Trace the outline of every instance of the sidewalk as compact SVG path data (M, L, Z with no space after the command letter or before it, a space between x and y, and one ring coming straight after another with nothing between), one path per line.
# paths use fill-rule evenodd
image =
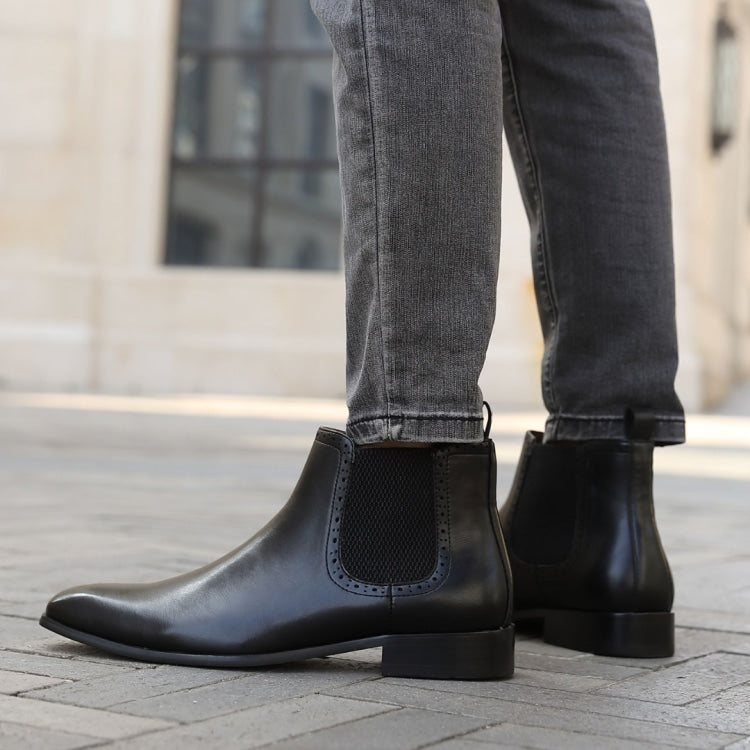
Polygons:
M443 750L482 750L490 747L567 748L750 748L750 388L730 400L731 412L692 418L689 427L690 446L658 451L657 515L676 579L677 653L672 659L632 660L583 655L519 636L514 679L501 683L462 683L381 678L378 652L365 652L256 671L224 671L147 665L115 659L42 630L36 621L50 595L67 586L97 580L154 580L199 566L243 541L281 506L298 475L318 424L342 425L343 407L333 402L222 398L154 399L0 394L0 748L258 748L439 748ZM500 456L499 498L507 492L525 428L541 425L541 415L496 415L494 433Z

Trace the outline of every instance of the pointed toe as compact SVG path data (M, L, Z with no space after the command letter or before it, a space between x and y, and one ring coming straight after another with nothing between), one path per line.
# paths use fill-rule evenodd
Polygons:
M54 596L48 603L40 622L43 627L80 642L99 646L101 641L114 641L135 646L141 645L152 629L152 624L143 619L129 601L137 587L126 587L113 584L95 584L67 589Z
M43 619L53 621L69 628L86 631L96 632L97 612L97 602L101 599L101 595L97 592L97 587L90 586L78 587L67 589L57 594L48 602Z

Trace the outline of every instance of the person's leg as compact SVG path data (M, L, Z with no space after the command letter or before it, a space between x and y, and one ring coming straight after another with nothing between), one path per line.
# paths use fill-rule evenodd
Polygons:
M654 444L680 443L684 438L684 414L674 390L677 355L668 163L654 39L648 10L643 0L500 0L504 31L505 126L532 228L533 269L544 336L543 393L550 414L545 435L529 432L510 496L500 512L512 562L517 620L543 619L545 639L571 648L628 656L667 656L673 651L672 580L653 517L652 458Z
M334 40L337 122L343 181L348 300L350 434L321 428L296 488L285 507L251 540L213 564L179 577L147 585L93 585L67 590L50 601L41 624L62 635L136 659L207 666L259 666L383 645L383 674L438 678L495 679L513 674L513 645L508 562L496 512L496 468L493 442L482 437L481 397L476 383L492 323L497 262L501 118L501 37L496 0L314 0L314 7ZM409 441L409 447L382 445L383 440Z
M347 293L347 391L349 410L348 433L359 443L396 440L468 442L482 440L482 397L477 383L494 319L500 232L502 114L501 29L497 0L387 0L313 0L313 7L329 33L335 49L334 83L342 189Z
M648 8L643 0L500 0L504 28L505 129L532 227L533 270L545 342L542 385L549 416L546 439L626 438L626 409L648 412L654 417L654 438L657 443L678 443L684 440L684 415L674 389L677 355L670 192L665 130L653 33Z

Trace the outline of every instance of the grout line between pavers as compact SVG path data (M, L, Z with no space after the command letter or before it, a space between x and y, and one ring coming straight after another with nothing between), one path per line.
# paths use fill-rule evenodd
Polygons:
M21 648L15 648L11 646L2 646L0 649L0 655L5 651L12 654L22 654L25 656L42 656L48 659L58 659L61 661L82 661L87 663L85 664L101 664L101 662L89 660L74 656L53 656L40 651L26 651ZM36 674L36 672L27 672L26 674ZM10 672L18 672L18 669L14 669ZM121 662L118 662L118 664L114 665L119 667ZM40 675L40 677L46 677L46 675Z
M645 725L651 725L656 729L666 726L682 729L698 729L702 731L736 735L741 738L741 733L735 731L712 729L672 723L599 712L590 708L586 710L601 716L632 721ZM557 729L553 727L549 727L525 723L523 719L516 719L490 723L484 726L454 736L443 738L435 743L420 746L414 750L422 750L437 745L448 740L467 735L480 730L504 724L512 724L532 729ZM410 702L401 702L397 707L436 713L443 715L458 716L469 718L486 719L486 716L465 712L455 712L448 709L437 709L428 707ZM344 698L348 700L357 700L368 703L378 703L382 705L395 705L381 699L341 695L331 691L319 693L334 698ZM563 731L579 734L585 737L617 738L616 735L593 734L590 732L568 728L557 728ZM533 705L533 701L515 701L507 697L500 697L496 699L486 696L473 696L469 694L462 694L471 697L481 697L487 699L526 705ZM420 685L418 689L449 695L454 695L453 691L445 691L431 688ZM659 706L664 706L670 708L681 708L689 704L666 704L650 701L643 701ZM571 709L559 706L544 704L539 704L547 708L563 712ZM495 744L482 740L469 740L481 744ZM664 743L676 747L684 746L670 743ZM621 698L625 701L636 700L629 698ZM750 679L747 683L743 683L739 686L750 683ZM582 711L584 709L572 709Z
M21 690L11 693L2 693L5 695L12 697L27 698L31 698L35 700L43 700L42 698L33 695L34 691L47 689L51 687L59 687L63 685L74 685L79 680L60 678L52 678L59 680L57 683L53 684L25 690ZM17 674L30 674L28 673L20 672ZM45 675L39 675L43 677Z
M122 706L135 701L153 699L168 696L185 694L186 695L195 690L202 689L213 686L222 685L241 679L245 676L243 672L238 675L215 681L191 686L187 688L183 688L153 695L135 697L131 697L127 699L110 705L106 708L114 708L118 706ZM116 711L116 713L134 716L138 716L138 714L132 714L122 711ZM186 722L178 721L181 724ZM160 665L164 667L170 665ZM198 723L196 722L187 722L188 723Z
M196 720L185 720L160 717L152 717L169 721L173 721L180 726L197 726L205 722L239 713L248 709L273 705L291 700L296 700L311 695L328 695L324 692L312 689L309 693L304 691L294 695L290 695L264 702L259 703L252 706L229 711L209 716ZM221 680L217 682L194 686L145 698L130 698L108 707L106 711L119 706L123 706L138 700L184 694L186 695L193 691L237 680L247 676L248 672L240 672L237 676L228 680ZM346 687L380 678L368 678L361 680L356 680L340 687ZM133 714L121 710L112 712L120 715L141 717L141 714ZM385 704L399 708L398 704ZM361 700L361 702L377 702ZM328 696L332 697L346 697L344 696Z
M589 694L595 697L630 703L640 703L662 708L680 710L686 707L680 704L667 704L654 701L641 700L628 697ZM566 708L543 700L540 696L536 696L532 699L517 699L506 695L497 699L521 705L538 705L554 709L567 710ZM626 715L612 713L587 707L586 711L597 715L615 718L633 718ZM707 728L686 724L676 724L669 722L656 722L652 720L644 720L657 724L688 729ZM448 691L420 685L421 689L443 694L447 696L455 695L454 691ZM572 696L584 694L568 691L556 690L558 692ZM471 697L488 697L486 696L478 696L473 693L463 693L463 695ZM552 688L530 688L539 691L548 690L552 691ZM710 730L714 731L722 731L726 733L734 733L729 730ZM347 696L335 696L339 697L349 697Z
M716 654L722 652L718 649L716 650L676 659L667 663L655 665L653 668L645 667L649 672L654 674L668 669L688 663L692 661ZM643 674L636 675L632 675L622 679L623 682L629 680L635 679L643 676Z
M115 740L111 738L105 738L93 737L90 735L73 733L66 730L55 729L51 729L44 727L37 727L37 725L20 723L3 717L2 721L5 723L27 728L36 729L41 729L59 734L81 737L85 739L91 739L93 743L84 745L77 745L74 750L87 750L93 748L101 747L107 744L111 744ZM117 739L127 739L127 737Z
M365 703L376 703L380 705L391 706L397 709L411 709L451 716L481 719L485 719L488 717L460 711L453 711L449 709L437 709L406 702L394 703L382 699L374 698L354 697L347 695L342 695L332 692L320 692L319 694L334 698L338 698L357 701ZM438 693L444 691L434 691ZM392 712L383 712L387 714ZM469 730L473 732L478 730Z
M435 742L430 742L426 744L417 746L414 750L427 750L428 748L437 746L447 741L464 738L473 733L494 727L498 727L507 722L500 721L502 722L491 722L480 727L456 733L456 734L444 737ZM479 740L468 740L479 744L489 744ZM476 717L480 719L485 717Z
M356 701L366 703L376 703L381 705L392 706L398 709L409 708L429 712L482 719L486 717L454 711L433 708L410 704L406 704L401 702L397 703L376 698L370 698L355 696L341 695L331 690L330 692L322 691L317 691L315 694L333 698Z
M486 719L486 716L462 711L455 711L444 708L438 709L412 703L402 702L397 704L381 699L346 695L342 695L332 690L328 692L321 691L316 694L334 698L340 698L368 703L375 703L403 708L407 708L446 715L480 719ZM487 700L496 700L500 702L508 702L522 705L533 704L533 701L519 701L505 696L494 698L487 696L477 696L470 693L458 693L468 697L481 697ZM447 695L455 695L455 692L429 688L419 685L418 688ZM663 723L647 719L628 719L655 726L663 726ZM665 704L652 701L642 701L653 705L679 708L684 704ZM565 711L569 709L554 705L540 704L555 710ZM614 718L629 718L616 715L591 711L603 716L610 716ZM533 725L526 725L519 721L508 722L504 720L500 723L516 723L520 725L533 727ZM569 691L561 691L569 695L588 694ZM674 726L684 728L695 728L682 725L667 724L667 726ZM615 698L626 701L638 699L624 698ZM555 688L540 688L551 690ZM494 726L498 722L490 724ZM579 732L586 735L586 732ZM603 696L608 698L613 696ZM531 689L537 689L532 686Z
M132 661L114 661L110 664L104 661L88 659L74 654L67 656L61 656L50 654L46 652L27 650L16 647L1 647L0 654L4 651L27 656L37 656L64 661L74 661L103 666L110 666L116 668L125 668L134 671L139 671L144 669L148 669L152 670L165 665L155 664L151 664L144 662L132 662L133 666L129 666Z
M95 744L88 745L74 750L88 750L91 748L99 748L111 746L115 742L125 742L177 729L183 726L190 726L188 725L176 724L176 725L146 731L114 739L104 738L95 738Z
M272 746L275 744L292 740L299 738L311 736L324 731L373 718L373 716L366 716L347 720L311 731L302 732L295 735L270 741L261 745L256 745L255 748L262 748ZM385 711L375 716L385 716L403 711L404 707L395 705L393 711Z
M38 622L38 618L36 617L29 616L13 613L0 612L0 617L16 618L15 619L27 620L31 622Z
M722 630L706 627L676 624L676 626L683 630L690 630L713 633L724 635L734 635L750 637L750 633L746 631L728 630ZM750 620L750 613L747 618ZM742 591L745 589L740 589L738 590Z
M719 689L710 693L698 697L691 700L686 703L677 705L688 707L693 704L701 701L741 687L750 686L750 678L740 683Z
M332 690L328 692L322 691L316 694L334 698L340 698L368 703L375 703L436 713L440 714L480 719L486 719L486 716L463 711L455 711L445 708L437 709L409 702L402 702L395 704L385 700L373 697L365 697L342 695ZM514 700L506 696L499 696L495 698L487 696L479 696L469 693L458 693L470 698L480 697L486 700L513 703L520 705L534 705L533 701ZM634 719L630 717L604 713L585 709L602 716L608 716L614 718L623 718L645 724L650 724L655 727L664 726L665 724L651 719ZM419 689L435 692L445 695L457 695L453 692L425 687L420 685ZM574 710L583 711L583 709L571 709L551 704L542 704L546 708L562 711ZM650 701L640 701L659 706L665 706L671 708L681 708L684 704L667 704ZM534 728L535 725L528 725L519 720L501 721L500 724L507 723L513 723ZM678 724L666 724L668 726L692 729L696 727ZM591 693L575 693L571 691L561 691L571 695L582 695ZM638 699L614 697L618 700L629 701ZM585 731L580 734L587 734ZM609 698L613 696L603 696Z
M168 690L164 693L130 698L126 700L103 706L91 706L72 702L62 701L57 698L50 698L40 695L33 695L34 692L57 686L46 686L26 691L17 697L25 697L57 705L66 705L110 712L120 715L141 718L157 718L167 721L174 721L180 724L197 722L182 722L181 720L161 717L144 717L138 714L132 714L125 711L112 710L117 707L140 700L156 699L174 695L185 694L198 689L228 683L242 678L242 674L238 676L176 690ZM75 680L66 680L70 684L81 682L93 682L110 679L112 675L103 675L95 677L86 677Z
M750 657L750 654L723 649L719 649L707 653L695 655L681 660L658 665L649 671L654 674L700 659L718 654L722 654L732 656L739 656ZM589 691L584 691L585 694L594 695L599 695L601 691L610 689L614 685L625 683L629 681L642 678L644 674L638 674L616 680L608 686L596 688ZM656 701L646 700L631 696L627 696L626 700L632 700L650 703L656 703L657 705L680 706L688 706L692 703L703 698L697 698L686 703L663 703ZM728 688L722 688L703 697L709 697L717 693L743 685L750 681L748 681L731 686ZM622 696L607 696L603 694L607 697L624 697Z

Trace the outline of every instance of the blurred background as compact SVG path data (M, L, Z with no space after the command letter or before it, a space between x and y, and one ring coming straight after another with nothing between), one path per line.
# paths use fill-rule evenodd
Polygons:
M131 394L214 393L338 398L344 395L344 302L336 148L331 85L331 48L307 0L1 0L0 17L0 389ZM750 0L650 0L659 46L672 161L681 363L677 388L690 411L714 405L750 374ZM496 405L538 408L541 343L532 288L526 220L508 158L506 168L499 314L481 385Z

